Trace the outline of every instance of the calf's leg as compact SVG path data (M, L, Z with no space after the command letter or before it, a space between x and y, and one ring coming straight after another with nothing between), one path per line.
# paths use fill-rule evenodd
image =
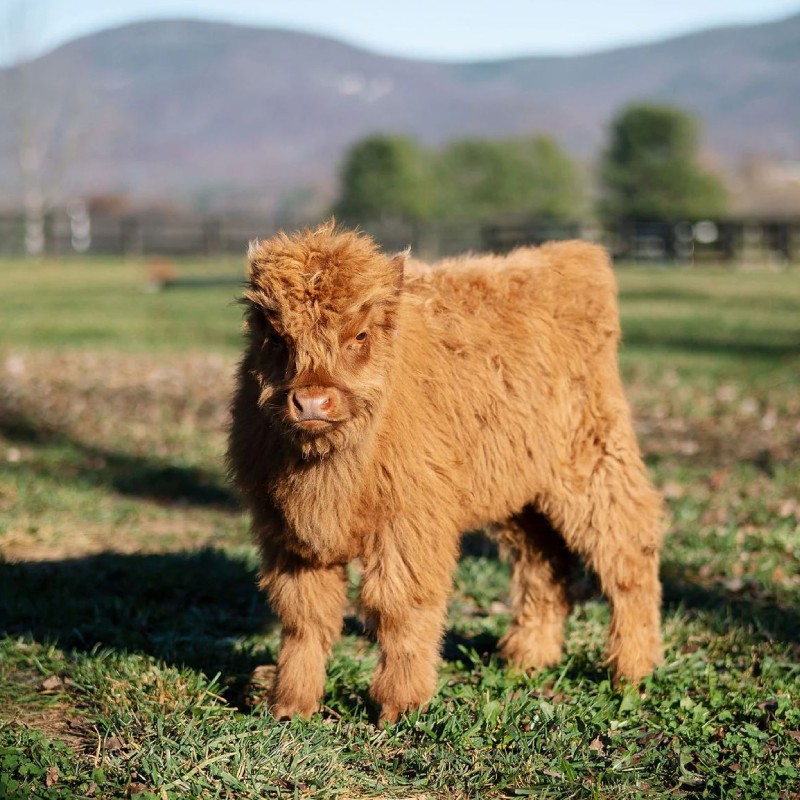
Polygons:
M370 690L371 697L381 706L379 725L395 721L402 713L425 705L436 691L442 638L446 621L446 603L451 583L451 574L455 564L455 554L430 553L416 561L392 549L390 544L374 559L365 564L361 593L361 603L368 620L374 625L381 653Z
M554 665L561 660L565 621L571 609L568 586L573 558L563 539L554 529L547 518L531 506L526 506L522 512L509 520L501 537L501 544L510 550L513 568L512 581L513 618L508 632L499 643L501 654L509 663L521 670L536 669Z
M275 557L265 557L262 571L261 586L267 591L272 608L280 618L282 629L282 640L278 658L277 673L270 700L271 710L276 719L290 719L297 714L308 717L317 711L324 691L327 659L335 642L340 636L343 619L343 607L346 596L346 574L343 564L319 568L313 567L292 556L281 554Z
M662 643L660 627L661 587L658 574L662 524L661 499L650 484L638 454L632 447L603 455L594 469L586 492L553 504L551 516L570 548L584 556L589 566L598 574L603 592L610 601L612 616L609 632L608 655L616 682L625 677L636 684L662 660Z

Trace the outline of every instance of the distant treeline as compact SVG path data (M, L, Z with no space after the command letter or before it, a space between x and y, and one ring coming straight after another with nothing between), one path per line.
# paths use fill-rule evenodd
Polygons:
M500 140L467 139L455 141L440 150L426 149L407 137L376 134L353 145L344 161L335 213L343 221L355 223L367 220L403 219L414 222L451 221L485 223L513 214L560 222L583 222L595 218L612 230L623 220L665 221L685 218L720 217L727 212L726 190L721 178L703 169L698 158L698 124L692 116L676 108L641 103L624 109L611 123L608 142L596 177L592 181L552 137L538 136Z
M472 250L506 251L516 246L566 238L584 238L602 242L618 259L685 262L704 259L730 263L787 263L800 261L800 220L733 219L728 214L725 188L720 178L704 169L698 156L698 125L690 115L670 107L639 103L624 110L611 122L607 144L595 175L591 178L548 136L535 136L501 140L463 139L434 150L402 136L374 135L355 144L343 160L338 197L331 211L344 224L357 225L373 235L387 250L411 247L421 257L431 259ZM172 212L130 214L118 207L77 202L33 220L23 212L0 217L0 255L79 253L138 257L243 254L249 240L273 234L279 221L245 215L218 216L182 215ZM281 228L318 223L318 218L283 220Z

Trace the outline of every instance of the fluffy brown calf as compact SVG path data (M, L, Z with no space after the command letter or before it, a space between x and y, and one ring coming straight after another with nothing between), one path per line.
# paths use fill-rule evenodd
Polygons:
M262 585L282 623L282 643L272 701L276 718L313 714L323 694L326 660L341 630L348 561L359 558L363 567L360 604L377 634L382 655L370 690L385 721L426 702L435 691L440 646L460 533L494 522L513 556L513 621L500 646L505 657L519 669L539 668L559 662L569 605L567 582L570 560L579 553L597 573L612 607L608 654L617 678L642 679L660 659L658 555L661 531L661 501L647 480L619 378L616 353L619 331L614 278L604 251L589 244L570 242L516 250L507 257L477 256L446 262L404 279L404 257L386 258L368 237L327 227L289 237L283 234L250 247L251 278L245 295L249 341L240 369L229 446L232 475L251 508L255 535L263 553Z

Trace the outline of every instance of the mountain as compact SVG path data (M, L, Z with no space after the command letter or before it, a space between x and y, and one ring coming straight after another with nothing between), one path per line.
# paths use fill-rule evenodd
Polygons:
M9 113L0 114L0 182L9 187L13 168L11 137L20 104L25 107L53 175L64 161L59 191L126 192L137 198L189 198L196 205L248 203L271 207L304 187L328 198L334 190L337 166L347 145L372 131L403 132L432 145L462 136L503 136L534 132L553 133L577 156L587 160L597 155L610 117L627 101L649 99L670 102L697 114L704 126L704 148L728 166L749 153L765 152L796 159L800 156L800 14L778 22L712 30L645 45L571 57L536 57L499 61L450 64L387 57L323 37L287 31L183 20L136 23L75 40L17 70L0 70L0 85L27 87L1 100Z

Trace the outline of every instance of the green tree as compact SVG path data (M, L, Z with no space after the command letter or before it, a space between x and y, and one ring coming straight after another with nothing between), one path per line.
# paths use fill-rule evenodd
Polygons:
M623 219L666 220L720 215L726 211L726 192L723 182L716 176L704 170L698 160L698 124L691 115L671 107L647 104L635 104L624 109L612 122L609 145L602 159L601 172L602 195L599 208L602 217L611 225Z
M553 139L543 136L505 140L460 140L449 145L440 155L437 166L440 194L439 216L447 218L481 221L505 214L522 213L560 220L573 220L582 217L585 208L583 180L575 164Z
M346 155L341 172L339 198L334 207L334 213L344 221L352 223L396 217L419 221L430 216L435 206L435 184L432 178L429 155L415 142L407 137L376 135L362 140L353 145Z

